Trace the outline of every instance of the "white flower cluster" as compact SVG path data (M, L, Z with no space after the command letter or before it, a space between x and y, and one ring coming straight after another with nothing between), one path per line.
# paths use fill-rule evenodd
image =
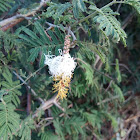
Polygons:
M72 73L73 73L77 63L73 61L75 60L69 55L69 53L67 54L63 54L62 56L62 54L58 56L51 55L47 54L49 55L45 55L45 61L44 63L49 66L50 74L54 77L61 76L61 74L63 78L63 76L66 77L70 77L71 79Z

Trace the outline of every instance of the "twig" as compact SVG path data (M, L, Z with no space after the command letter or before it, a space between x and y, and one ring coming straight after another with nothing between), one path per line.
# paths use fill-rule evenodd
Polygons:
M64 112L64 108L63 108L58 104L60 103L54 102L55 106L56 106L61 110Z
M136 128L136 125L134 124L133 123L127 132L125 136L122 140L127 140L127 138L131 132L132 130Z
M41 127L39 126L45 121L53 120L55 118L51 117L47 117L49 118L42 119L37 125L37 127Z
M126 122L126 123L131 121L132 120L136 119L140 117L140 114L137 115L132 117L131 117L124 121Z
M106 98L108 99L102 100L102 101L97 103L97 105L99 105L105 103L106 103L115 99L117 99L121 96L117 95L110 98Z
M31 109L31 95L29 91L29 89L27 89L27 115L30 115Z
M26 13L28 14L22 14L24 15L19 14L14 16L1 21L0 22L0 26L1 28L0 29L4 31L5 31L10 28L12 27L23 20L27 18L25 17L28 17L35 14L36 12L40 10L40 8L46 4L46 3L50 1L51 0L41 0L41 1L38 7L37 7L30 12Z
M10 91L12 91L17 88L25 84L26 84L27 81L39 71L43 68L45 67L46 66L42 67L37 70L29 76L28 77L24 82L10 89L7 89L5 93L6 94Z
M121 66L125 68L128 72L132 74L132 71L124 64L119 63L119 66ZM117 65L114 63L110 64L113 65Z
M64 30L68 31L71 36L73 37L73 41L76 41L77 40L76 37L70 28L71 27L64 27ZM47 22L45 23L50 26L47 30L49 30L54 27L56 27L60 29L62 28L58 25L55 25L51 23ZM73 48L74 48L74 47L73 46Z
M108 91L113 81L111 80L109 83L109 84L105 91L106 93Z
M126 28L129 23L130 25L130 23L132 20L134 16L134 13L130 13L126 18L124 21L123 26L122 24L122 29L125 29Z
M110 98L106 98L108 99L102 100L102 101L97 103L97 105L98 105L109 102L110 101L120 98L120 95L117 95ZM128 92L123 95L126 96L130 94L130 92Z
M17 73L13 71L13 73L17 76L19 80L23 82L27 87L30 91L31 89L31 93L36 97L37 97L37 95L35 91L28 85L26 81L21 78ZM44 100L39 97L37 99L42 103L44 103Z
M41 125L43 121L50 121L44 126L47 126L51 124L53 122L49 120L53 120L55 118L53 117L49 117L44 119L43 119L38 123L37 127L41 127L39 126ZM61 117L62 117L66 114L64 113L62 113L58 116ZM70 104L68 107L68 109L72 107L73 105L74 104Z
M94 65L94 67L95 69L100 59L99 55L96 55L96 59Z
M41 110L45 111L45 110L50 108L51 106L56 105L58 107L59 105L59 108L63 111L65 110L61 107L60 106L58 103L57 98L58 100L57 95L58 94L54 95L53 97L42 104L33 115L32 118L34 118L38 116L38 114Z
M122 4L121 2L118 6L117 11L118 13Z

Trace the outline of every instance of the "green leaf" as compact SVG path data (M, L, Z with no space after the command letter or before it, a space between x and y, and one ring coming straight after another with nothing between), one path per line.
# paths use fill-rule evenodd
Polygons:
M85 112L83 114L84 118L94 127L99 129L97 130L100 130L102 121L101 117L101 113L95 110L91 110L93 111L91 113Z
M113 41L117 43L121 40L123 43L125 47L126 45L126 38L127 36L123 29L121 27L120 22L116 19L114 15L118 14L117 13L112 11L111 8L107 7L109 8L106 8L102 9L102 12L101 9L97 11L101 12L96 16L93 19L93 20L95 23L99 23L99 29L101 29L106 35L107 36L109 37L110 36L112 37L112 41Z
M138 0L126 0L125 3L133 7L134 9L135 7L135 9L140 15L140 1Z
M10 102L14 103L15 106L18 106L20 102L19 97L17 97L21 95L21 92L18 90L22 87L20 86L16 87L16 86L20 84L20 81L19 80L15 81L13 81L13 77L8 68L4 67L6 68L3 68L3 74L2 72L3 80L1 82L1 86L2 86L1 90L1 94L0 97L2 98L2 96L4 101L5 102ZM3 96L3 95L7 95L6 96L3 97ZM16 88L14 88L15 86ZM8 99L7 97L8 95Z
M44 44L40 38L32 31L27 28L23 28L25 29L23 31L28 35L35 41L36 41L36 43L40 44L38 45L43 45Z
M17 130L19 129L20 123L20 117L15 111L14 113L15 107L12 103L11 105L11 103L7 104L0 103L0 121L1 119L0 124L0 139L4 139L9 137L11 139L13 138L13 134L16 135L17 135Z
M48 44L49 46L50 42L50 41L48 37L47 37L45 32L43 28L38 21L34 23L35 25L36 30L37 28L38 34L39 32L41 36L40 37L44 43Z
M27 35L23 35L23 34L21 34L19 35L19 38L23 39L24 40L24 45L25 43L31 46L35 46L38 47L40 45L36 43L36 42L29 38ZM25 42L25 41L27 41ZM27 42L27 43L26 42Z
M47 132L41 133L41 140L59 140L59 137L52 132L47 130Z
M79 13L78 4L76 0L74 0L72 1L73 7L73 13L75 18L78 18L79 17Z
M88 84L89 85L93 86L93 76L94 72L91 66L87 63L82 60L79 62L82 62L80 66L81 66L81 67L84 71L85 78ZM82 58L80 54L78 52L78 57L81 58Z
M56 19L60 18L60 15L61 17L63 13L72 6L69 2L67 2L63 4L58 4L51 2L49 7L47 8L47 12L46 13L47 17L53 17L56 21Z
M118 83L122 82L121 81L121 74L119 68L119 62L117 58L116 60L116 69L115 67L116 71L116 74Z
M30 62L34 62L38 55L40 51L40 48L34 48L30 50L31 55L29 56L28 61Z
M48 32L45 31L38 21L36 21L34 26L35 28L34 27L34 32L27 28L23 28L23 26L21 30L22 30L28 35L21 34L17 35L22 39L22 42L28 46L29 46L33 49L30 49L30 55L28 59L29 62L34 62L35 60L38 56L38 54L41 54L40 59L40 64L38 64L42 67L44 64L44 62L43 62L45 59L44 54L49 51L53 49L52 48L56 47L56 46L60 48L64 45L64 44L63 40L64 42L63 36L63 32L60 32L58 28L54 28L56 29L53 31L49 30Z
M69 8L71 7L71 4L68 2L64 4L59 4L57 9L56 12L55 16L58 18Z
M40 67L43 67L44 66L45 56L44 54L46 54L46 48L42 48L41 51L41 55L40 64L39 62Z
M118 85L113 82L111 85L111 86L114 90L114 92L117 96L118 94L121 100L119 101L123 102L124 101L124 97L123 93L121 89Z
M84 133L83 128L85 124L85 121L81 118L77 116L75 116L71 117L71 118L66 120L64 123L65 129L66 127L66 132L70 134L68 135L72 135L73 132L75 135L81 134L84 135Z
M74 0L77 2L78 6L79 9L83 12L85 12L86 8L85 4L84 4L83 0Z
M0 11L4 12L8 11L8 8L12 8L11 7L10 3L14 3L14 0L0 0Z
M63 134L61 125L58 119L54 120L53 123L55 128L55 132L60 136L62 140L64 140L64 135Z
M19 140L31 140L31 129L35 129L34 122L34 121L30 115L29 117L28 117L21 123L21 127L19 132L18 135L21 139Z

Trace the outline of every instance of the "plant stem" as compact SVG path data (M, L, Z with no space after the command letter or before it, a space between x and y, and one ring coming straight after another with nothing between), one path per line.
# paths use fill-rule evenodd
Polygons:
M27 81L32 77L39 71L45 67L46 65L45 66L40 68L33 73L29 76L28 77L24 82L10 89L9 88L7 92L11 91L25 84L26 84Z

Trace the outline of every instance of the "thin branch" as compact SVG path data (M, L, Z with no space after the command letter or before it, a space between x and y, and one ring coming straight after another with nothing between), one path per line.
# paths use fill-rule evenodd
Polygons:
M64 112L65 111L64 108L63 108L59 105L60 104L55 101L54 104L56 106L61 110Z
M126 140L129 136L129 134L134 130L132 129L136 129L136 125L134 124L133 123L127 132L125 136L122 140Z
M122 24L122 29L125 29L126 28L129 23L130 25L130 21L131 23L134 16L134 13L130 13L126 18L124 21L123 26Z
M125 68L128 72L132 74L132 71L128 68L129 67L124 64L119 63L119 66L121 66ZM110 64L113 65L117 65L114 63Z
M71 36L73 37L73 41L76 41L77 40L76 37L70 28L72 27L67 28L69 27L64 27L64 30L68 31ZM58 25L55 25L51 23L47 22L45 23L50 26L47 30L49 30L54 27L56 27L60 29L62 28ZM73 48L74 48L74 47L73 46Z
M55 104L56 106L57 102L57 94L53 96L53 97L42 104L33 115L32 118L34 118L38 116L38 114L41 110L46 111L44 110L48 109Z
M113 81L111 80L109 83L109 84L105 91L106 93L108 91Z
M111 101L116 99L120 98L120 95L116 95L116 96L111 97L101 101L102 102L98 102L97 105L103 104ZM127 92L126 94L125 92L123 96L127 96L130 95L130 92Z
M118 13L121 7L122 3L121 2L118 6L117 11Z
M49 125L54 122L52 120L55 118L53 117L48 117L44 119L43 119L38 123L37 127L41 127L40 126L43 122L44 121L49 121L47 124L46 123L44 127ZM62 113L58 116L61 117L62 117L66 114L64 113ZM70 104L67 109L71 108L72 106L73 108L73 104Z
M100 59L99 55L96 55L96 59L94 65L94 67L95 69Z
M127 123L135 119L138 119L140 116L140 114L136 114L138 115L131 117L124 121Z
M18 79L24 83L34 96L37 97L37 95L35 91L28 85L26 81L21 78L14 70L13 72L17 77ZM42 103L44 103L44 100L39 97L37 99Z
M26 111L27 109L27 115L30 115L31 109L31 95L28 88L26 86L27 90L27 106Z
M25 18L33 15L38 11L40 10L42 6L43 6L48 2L51 0L41 0L41 1L38 7L37 7L31 11L26 14L22 14L24 15L20 14L14 16L1 21L0 22L0 26L1 28L0 29L4 31L12 27L18 23L24 20L25 19L27 19Z
M12 91L17 88L25 84L26 84L27 81L32 77L39 71L43 68L46 66L42 67L37 70L29 76L28 77L24 82L10 89L7 89L5 93L6 94L10 91Z

